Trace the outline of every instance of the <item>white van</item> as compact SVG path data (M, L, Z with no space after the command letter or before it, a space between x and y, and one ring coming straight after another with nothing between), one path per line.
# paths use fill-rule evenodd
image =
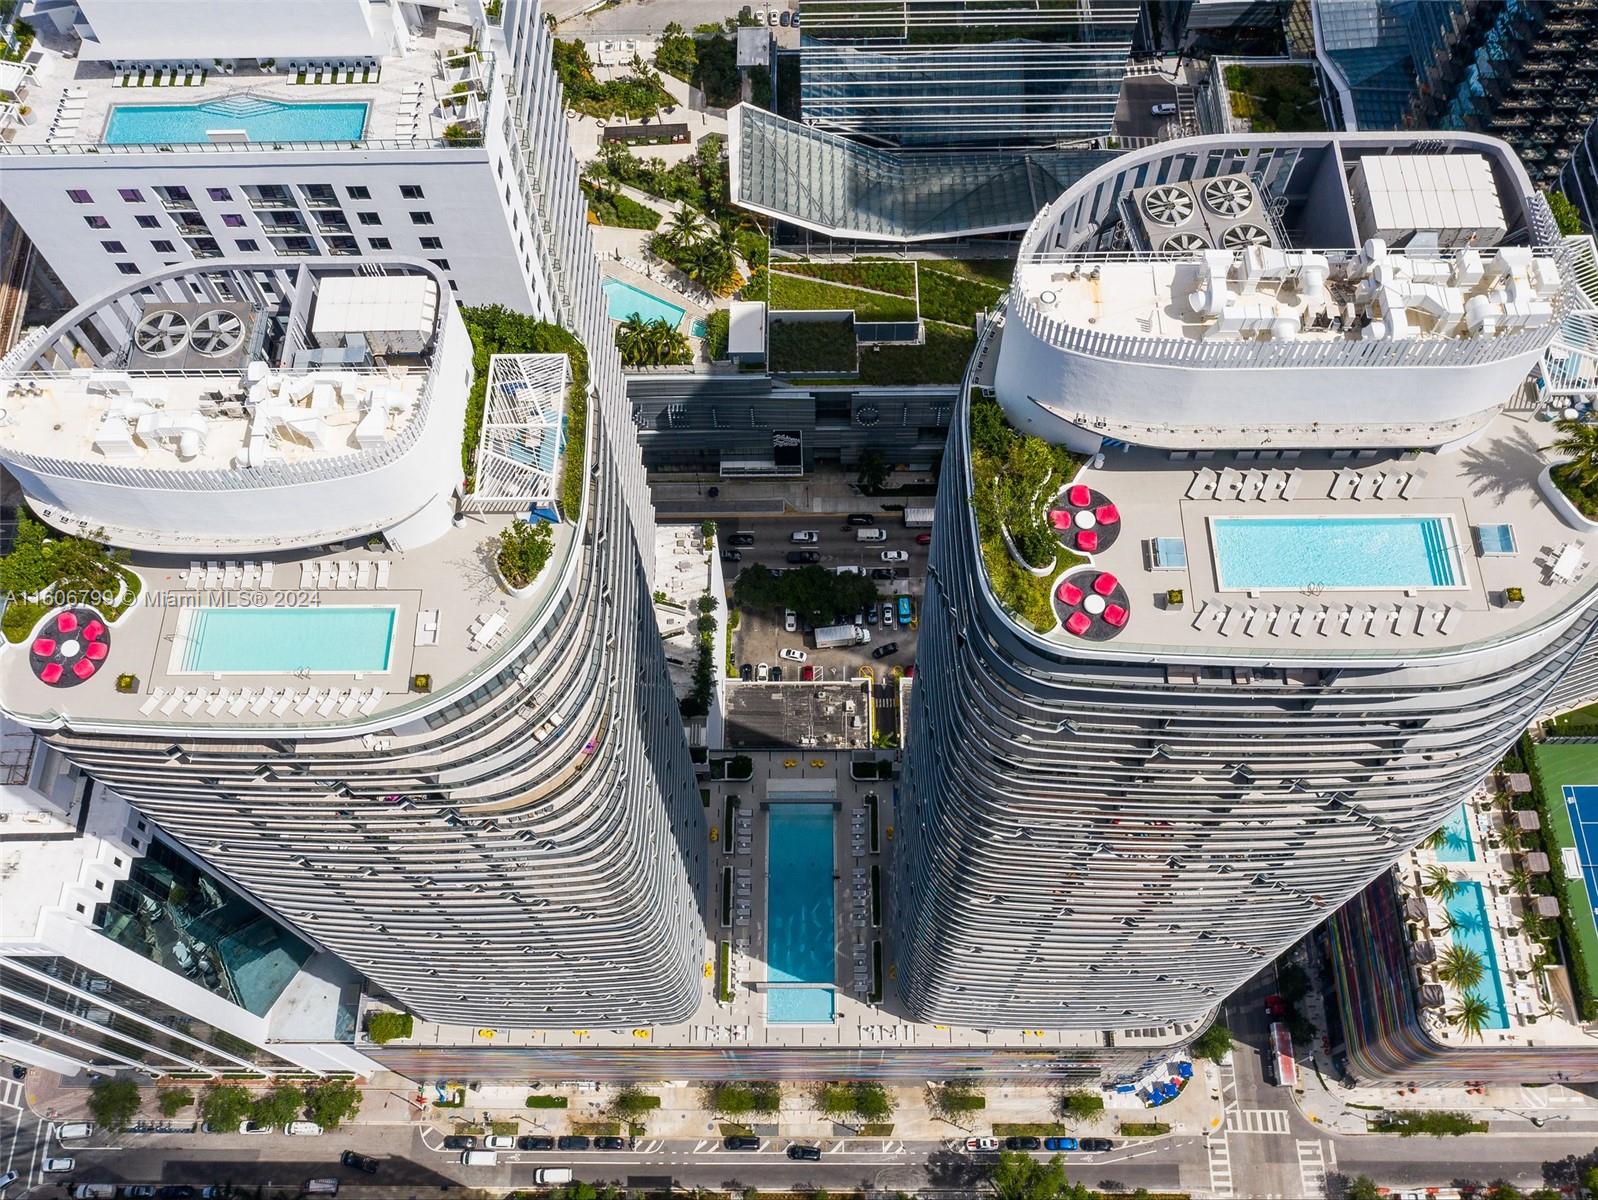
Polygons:
M492 1167L497 1165L497 1152L482 1150L467 1150L461 1154L460 1163L467 1166L475 1166Z
M302 1120L288 1123L285 1127L285 1133L292 1136L321 1136L325 1130L320 1125L311 1121Z
M535 1183L542 1185L555 1185L571 1183L573 1179L573 1171L568 1168L543 1168L535 1171Z
M75 1200L114 1200L118 1193L117 1185L109 1183L87 1183L73 1186L67 1194Z
M94 1124L85 1122L73 1122L59 1125L56 1129L56 1137L58 1141L76 1140L90 1137L94 1131Z
M855 533L857 542L864 543L882 542L887 540L888 534L885 529L876 527L856 528Z
M303 1190L308 1194L336 1195L339 1187L339 1181L335 1178L320 1178L308 1180Z

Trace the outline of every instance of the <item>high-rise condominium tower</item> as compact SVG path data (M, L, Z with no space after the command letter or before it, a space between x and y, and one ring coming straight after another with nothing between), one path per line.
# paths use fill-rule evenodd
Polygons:
M1013 287L982 333L943 469L895 851L894 914L899 980L908 1006L922 1020L1101 1029L1195 1019L1327 916L1442 820L1541 709L1591 636L1593 530L1547 483L1542 452L1553 427L1532 417L1526 381L1574 293L1570 253L1517 161L1502 143L1481 136L1289 135L1191 139L1134 152L1090 174L1039 215L1025 237Z

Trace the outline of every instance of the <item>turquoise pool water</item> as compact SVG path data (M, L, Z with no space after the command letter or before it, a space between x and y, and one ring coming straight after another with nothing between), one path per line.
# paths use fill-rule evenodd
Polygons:
M254 97L233 96L200 103L178 104L123 104L112 107L103 140L110 144L206 143L209 130L244 130L250 141L358 141L363 137L369 108L366 103L286 103Z
M767 946L768 979L779 982L831 984L834 980L835 912L833 877L833 807L829 804L781 804L771 804L768 817ZM830 1023L834 1018L834 997L831 988L770 988L767 992L767 1020L771 1023Z
M1310 516L1306 517L1211 517L1210 525L1221 590L1375 589L1446 588L1460 586L1464 578L1452 519L1444 517L1370 516Z
M618 279L606 278L602 285L607 304L607 314L610 319L622 321L636 315L646 322L662 318L672 330L678 327L687 310Z
M333 606L308 608L202 608L182 610L175 632L172 672L273 674L310 673L371 673L388 671L397 609L383 606Z
M1446 841L1435 853L1439 862L1450 863L1471 862L1476 861L1476 854L1466 814L1466 808L1463 802L1453 812L1443 826Z
M703 338L707 332L707 325L705 319L701 318L697 318L691 323L690 330L691 336Z
M1483 979L1473 991L1487 1005L1489 1012L1488 1029L1509 1029L1509 1020L1501 972L1489 930L1486 904L1482 884L1466 880L1446 907L1459 925L1452 933L1453 939L1480 954L1486 965Z

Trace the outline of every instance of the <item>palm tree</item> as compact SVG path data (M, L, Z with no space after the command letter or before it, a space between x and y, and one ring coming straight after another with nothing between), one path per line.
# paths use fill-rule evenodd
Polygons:
M736 265L731 253L721 241L707 238L695 245L686 266L688 276L711 292L719 293L731 282L736 273Z
M1455 897L1461 888L1459 882L1442 866L1434 865L1427 869L1422 890L1430 898L1445 902Z
M1515 867L1508 873L1508 881L1516 893L1524 895L1529 889L1531 884L1531 874L1525 867Z
M1438 978L1462 991L1468 991L1480 982L1485 972L1485 960L1478 952L1460 944L1453 944L1440 955L1436 969Z
M1468 1037L1481 1038L1492 1014L1486 1003L1472 991L1462 997L1459 1003L1448 1015L1448 1022Z
M649 347L649 328L636 312L627 317L616 330L616 344L626 365L641 365L647 355Z
M686 205L681 205L673 215L667 227L662 233L663 239L669 246L678 251L683 251L697 244L704 237L698 213Z
M1558 470L1586 487L1598 482L1598 425L1572 420L1560 420L1555 424L1560 435L1552 446L1559 453L1570 456L1570 461Z
M1421 845L1426 849L1434 852L1442 849L1449 844L1450 837L1446 826L1439 826L1424 838Z

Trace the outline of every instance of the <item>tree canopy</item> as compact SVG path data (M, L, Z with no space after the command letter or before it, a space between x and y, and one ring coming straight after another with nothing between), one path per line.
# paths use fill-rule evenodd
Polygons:
M352 1083L345 1080L327 1080L305 1088L304 1096L305 1110L311 1120L328 1130L336 1129L341 1123L352 1118L359 1111L363 1093Z
M1022 1152L1002 1152L990 1178L990 1185L998 1200L1091 1200L1092 1194L1084 1185L1068 1181L1061 1155L1056 1154L1045 1162Z
M837 574L815 564L786 569L779 576L761 564L753 564L742 569L735 579L732 595L734 605L745 610L776 613L788 608L815 624L828 625L838 612L855 613L878 601L875 582L863 574Z
M131 1123L141 1106L140 1087L134 1079L115 1079L101 1082L94 1087L89 1098L89 1109L97 1124L109 1132L119 1133Z

